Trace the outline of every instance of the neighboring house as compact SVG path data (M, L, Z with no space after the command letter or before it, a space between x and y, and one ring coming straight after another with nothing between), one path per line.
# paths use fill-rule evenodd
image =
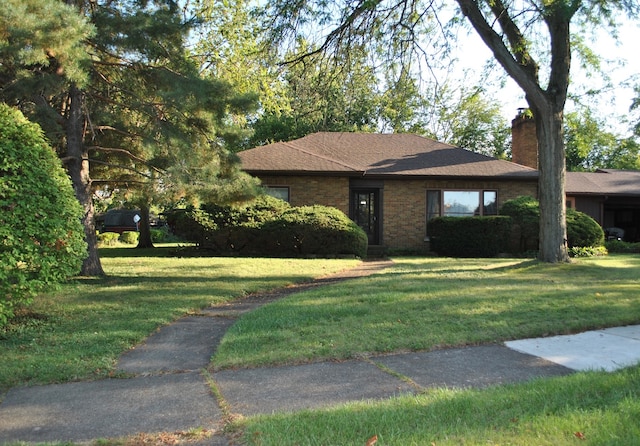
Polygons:
M126 231L139 231L140 212L139 210L121 209L113 209L108 211L104 214L96 217L96 227L102 232L115 232L121 234Z
M595 219L605 230L609 238L621 238L626 241L633 242L640 241L640 171L630 171L607 169L600 169L595 172L566 172L565 191L567 206L585 213ZM537 169L537 142L534 121L520 116L512 121L512 161Z
M244 171L260 178L270 194L284 199L295 206L318 204L336 207L346 214L367 232L370 246L380 246L394 250L428 251L427 223L431 218L441 215L467 216L478 215L495 215L505 201L524 195L537 196L538 170L514 163L497 159L412 134L319 133L315 133L294 141L274 143L238 153Z
M606 169L600 169L595 172L567 172L566 187L567 205L591 216L603 227L609 238L621 238L626 241L633 242L640 241L640 172Z

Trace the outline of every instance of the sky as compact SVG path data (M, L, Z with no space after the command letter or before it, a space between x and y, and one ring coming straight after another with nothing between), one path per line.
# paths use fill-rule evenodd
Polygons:
M601 117L605 118L614 133L620 133L624 136L629 136L629 125L620 122L628 113L633 99L636 95L632 88L623 86L624 81L635 77L635 84L640 86L640 52L637 47L640 43L640 22L631 23L627 22L620 26L618 43L610 36L603 32L589 42L592 50L602 58L604 71L611 76L615 88L600 95L599 100L590 99L590 103L599 111ZM507 79L505 87L491 91L490 95L501 103L504 117L509 120L513 119L516 115L518 108L527 107L523 92L513 80ZM492 54L477 35L471 35L459 43L460 59L466 67L482 66L486 60L492 60ZM571 70L572 82L569 93L578 93L582 87L595 88L604 85L604 81L597 76L588 77L586 72L582 69L574 55ZM565 111L571 111L574 107L572 102L568 101ZM496 73L503 74L504 70L499 66L495 68Z

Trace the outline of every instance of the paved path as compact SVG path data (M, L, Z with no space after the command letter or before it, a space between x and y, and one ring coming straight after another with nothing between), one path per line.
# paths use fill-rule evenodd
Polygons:
M87 442L94 439L128 436L140 433L182 432L201 427L213 434L205 440L199 441L198 445L223 446L231 443L220 432L225 416L232 414L248 415L325 407L355 400L388 398L403 393L414 393L432 387L479 387L523 381L538 377L567 375L580 367L560 361L569 356L589 356L588 346L600 360L589 367L611 369L636 362L640 359L640 327L634 327L598 332L585 338L545 338L561 348L553 354L546 351L546 340L526 340L511 346L495 345L368 357L342 362L325 362L293 366L222 371L210 374L206 370L216 346L230 325L243 313L287 294L348 278L374 273L389 264L385 262L366 262L360 267L342 274L289 288L283 292L264 294L204 310L200 315L185 317L155 333L143 344L122 355L117 368L134 376L126 379L114 379L12 389L5 395L0 407L0 444L13 441L44 442L64 441ZM602 353L612 344L620 345L622 337L626 343L624 350L626 357L612 359ZM215 386L225 402L223 411L210 386ZM592 335L601 340L600 344L594 343Z

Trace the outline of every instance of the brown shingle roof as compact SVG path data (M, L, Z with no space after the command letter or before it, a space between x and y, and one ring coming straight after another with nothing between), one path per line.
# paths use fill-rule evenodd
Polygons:
M640 171L631 171L607 169L602 169L595 172L567 172L565 189L567 194L611 195L619 195L640 196Z
M256 174L293 174L297 173L318 174L337 174L354 176L473 177L536 178L538 174L536 170L506 161L493 158L413 134L381 134L320 132L293 141L275 143L240 152L239 156L245 171Z

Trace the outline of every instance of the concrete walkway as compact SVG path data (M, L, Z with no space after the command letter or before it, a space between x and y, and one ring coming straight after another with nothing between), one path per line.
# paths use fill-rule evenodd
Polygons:
M208 439L197 441L198 445L218 446L232 444L220 432L225 416L232 414L250 415L325 407L356 400L386 398L405 393L415 393L430 387L481 387L529 380L534 378L567 375L575 370L596 369L612 370L640 362L640 326L617 328L568 336L510 342L506 344L366 357L350 361L317 363L293 366L222 371L210 374L206 369L217 345L227 329L241 314L282 296L276 293L245 299L237 303L207 309L199 315L186 317L160 330L141 345L123 355L118 363L118 370L131 374L131 378L94 381L11 389L4 397L0 406L0 443L65 441L81 443L100 438L114 438L142 433L181 432L202 427L212 433ZM289 293L337 280L369 274L386 265L381 263L367 263L348 274L287 289ZM222 406L210 389L215 386L225 402Z

